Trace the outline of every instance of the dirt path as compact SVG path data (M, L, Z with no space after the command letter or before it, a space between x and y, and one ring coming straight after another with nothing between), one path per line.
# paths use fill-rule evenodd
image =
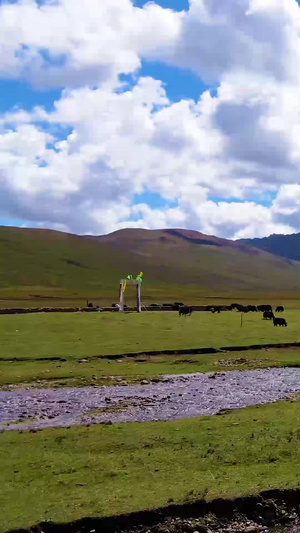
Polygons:
M223 409L230 409L271 402L287 397L291 393L300 391L300 368L275 368L250 371L230 371L225 373L166 376L164 380L157 383L138 385L99 387L0 391L0 429L6 430L63 426L93 423L110 423L136 421L165 420L194 417L202 415L212 415Z

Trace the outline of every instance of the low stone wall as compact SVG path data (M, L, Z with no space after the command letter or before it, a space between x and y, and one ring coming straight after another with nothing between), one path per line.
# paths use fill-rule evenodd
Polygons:
M0 314L19 314L55 312L65 313L80 312L119 312L119 309L116 307L81 307L83 308L75 307L34 307L32 308L0 308ZM142 309L143 312L148 311L173 311L178 312L178 307L173 305L167 306L150 306L143 306ZM194 311L210 311L212 306L191 306ZM124 312L132 312L136 311L136 307L127 307ZM222 311L226 311L228 310L227 306L217 306Z
M95 312L110 311L114 311L112 312L118 311L117 308L106 308L104 309L96 307L91 308L91 307L78 308L74 307L43 307L41 308L4 308L0 309L0 314L17 314L40 313L49 313L58 312L62 313L85 312Z

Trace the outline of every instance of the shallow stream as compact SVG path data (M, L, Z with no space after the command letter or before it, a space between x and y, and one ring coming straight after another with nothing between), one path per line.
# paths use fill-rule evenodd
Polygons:
M0 429L7 430L30 428L40 428L95 423L109 423L158 420L169 420L215 414L222 409L231 409L272 402L286 397L292 393L300 392L300 368L273 368L248 371L229 371L224 373L173 375L164 377L163 382L135 385L120 385L105 387L60 388L8 390L0 390Z

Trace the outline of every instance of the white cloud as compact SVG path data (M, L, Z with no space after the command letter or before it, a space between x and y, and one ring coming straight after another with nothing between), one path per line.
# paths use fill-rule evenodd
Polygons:
M287 215L291 215L298 211L300 207L300 184L295 184L293 185L285 185L281 187L278 194L273 206L273 211L280 214Z
M179 37L165 51L165 59L184 68L190 67L203 78L212 81L218 80L227 73L246 68L248 73L270 74L280 81L293 76L295 71L295 55L299 59L298 34L300 26L299 7L295 0L275 0L271 2L264 0L228 0L222 2L218 0L190 0L190 9L182 20Z
M0 136L0 165L4 192L2 196L6 211L22 218L40 222L46 226L56 227L60 224L74 232L105 232L129 225L149 227L179 226L196 228L208 233L215 233L228 237L241 237L250 234L263 234L274 229L271 209L250 202L240 203L213 202L207 198L214 195L226 199L232 196L245 198L263 184L264 174L262 170L258 178L246 174L247 164L238 153L231 156L224 130L216 126L218 113L223 104L222 91L213 103L206 93L198 104L187 101L172 104L167 98L160 82L145 77L133 90L118 94L106 88L93 90L85 88L65 92L51 113L35 109L31 117L32 124L28 124L28 114L16 114L16 131L5 129L5 120L12 121L12 115L3 116L3 132ZM159 194L168 201L178 201L178 207L152 210L149 206L130 207L133 194L142 192L144 187ZM73 129L64 141L58 141L41 129L46 119L50 129L57 124ZM278 230L290 230L290 225L279 223ZM264 190L272 189L275 185L265 180ZM234 129L227 135L235 141L236 133Z
M228 237L262 236L270 233L300 230L300 210L299 175L300 153L299 47L300 9L295 0L191 0L189 12L176 13L151 3L139 10L128 0L91 0L84 4L78 0L62 0L39 6L32 0L20 0L16 3L0 5L0 76L19 78L41 85L61 85L65 87L52 112L37 107L31 112L20 109L9 110L0 117L0 158L1 212L7 216L22 218L43 227L64 228L76 232L101 233L128 226L155 228L162 227L188 227ZM143 58L154 58L195 71L200 77L218 82L219 87L215 98L206 91L197 102L184 99L175 103L170 101L161 82L149 77L137 77L137 85L127 90L117 82L119 73L136 72ZM134 207L132 199L145 190L161 195L166 207L154 209L144 203ZM57 130L66 127L68 132L63 140ZM269 195L273 198L278 194L273 203L264 204Z
M151 209L147 204L142 204L134 206L131 211L131 215L139 214L140 218L127 222L122 222L117 225L118 228L133 227L144 227L148 229L175 228L179 228L194 229L206 234L222 236L226 238L247 238L255 236L260 237L274 233L290 233L294 231L291 225L273 221L272 210L266 207L249 202L240 203L236 202L232 202L228 203L224 202L217 203L210 201L205 201L200 204L181 202L178 208L160 209Z
M300 26L299 8L295 0L228 0L224 3L217 0L190 0L190 11L178 13L149 1L142 9L133 6L130 0L91 0L85 3L78 0L60 0L39 5L33 0L20 0L15 3L3 3L0 7L0 76L25 78L38 85L81 86L84 80L84 85L96 85L104 82L115 83L118 74L134 72L140 65L141 58L151 58L166 61L184 68L191 68L204 79L218 81L227 73L246 68L248 72L273 75L279 81L295 77L295 57L299 63L298 35Z
M0 73L1 77L24 78L38 85L78 86L85 85L94 85L105 82L114 84L119 73L131 73L140 66L140 55L146 52L150 49L156 53L176 39L179 30L181 15L152 4L147 5L143 9L135 8L129 0L91 0L84 2L77 0L60 0L56 2L46 2L40 6L33 0L20 0L12 4L1 4L0 9Z
M284 185L280 187L278 194L272 208L274 222L275 221L278 225L279 223L289 225L299 231L300 225L300 184L291 184L289 185Z

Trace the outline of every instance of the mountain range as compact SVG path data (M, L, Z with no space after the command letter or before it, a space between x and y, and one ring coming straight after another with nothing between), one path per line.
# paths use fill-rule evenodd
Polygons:
M250 245L260 249L271 253L276 255L297 261L300 261L300 233L286 235L274 234L264 238L244 239L237 241L238 242L244 244Z
M291 258L292 247L268 244L268 239L235 241L205 235L196 231L179 229L146 230L142 229L125 229L103 236L80 236L51 230L8 227L2 226L0 230L0 298L25 298L57 297L75 298L80 296L118 299L119 279L144 271L143 294L149 301L189 297L195 299L210 295L239 296L253 294L271 294L294 295L300 291L300 262L295 261L297 253ZM284 244L288 238L298 236L280 236ZM287 257L282 257L286 250L290 253Z

